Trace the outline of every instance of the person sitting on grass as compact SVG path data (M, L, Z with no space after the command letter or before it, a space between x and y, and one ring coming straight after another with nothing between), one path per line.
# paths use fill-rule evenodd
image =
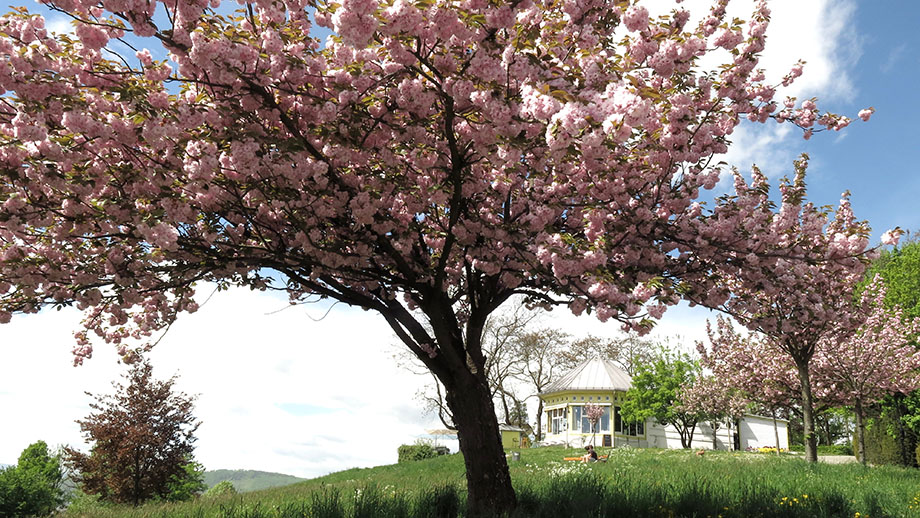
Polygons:
M582 458L582 462L594 462L598 461L598 455L593 446L589 444L585 448L587 452Z

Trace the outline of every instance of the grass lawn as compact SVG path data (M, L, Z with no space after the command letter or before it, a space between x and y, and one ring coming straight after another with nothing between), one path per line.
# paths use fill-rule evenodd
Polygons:
M851 518L920 517L920 471L887 466L866 468L858 464L810 465L799 457L737 452L708 452L700 457L688 451L620 449L610 451L609 462L589 464L562 461L563 457L580 455L580 450L553 447L521 450L521 461L509 463L520 504L517 516L577 517L614 516L688 517L846 517ZM95 508L65 513L66 518L277 518L463 516L465 485L463 462L459 454L422 461L364 469L351 469L289 486L242 494L177 504L150 504L134 509L127 507Z

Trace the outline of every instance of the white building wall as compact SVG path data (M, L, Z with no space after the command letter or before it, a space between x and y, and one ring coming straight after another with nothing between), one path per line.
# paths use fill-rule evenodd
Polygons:
M680 435L675 427L671 425L664 427L653 421L652 425L648 427L648 447L654 447L676 449L682 448ZM692 439L691 448L698 449L713 449L713 436L712 429L708 424L702 423L697 425ZM716 445L717 449L729 449L732 445L728 429L724 425L716 431L717 437L717 441Z
M727 450L733 448L733 435L738 432L741 450L749 448L770 447L775 446L776 442L772 419L758 416L747 416L740 420L740 429L733 428L729 429L724 425L716 429L716 449ZM672 425L664 427L652 420L647 427L647 447L653 447L675 449L681 449L680 435ZM713 449L713 431L710 425L706 423L698 423L690 447L694 449ZM781 449L788 449L788 440L787 421L777 420L777 427Z
M740 435L741 449L765 447L772 447L776 446L776 435L772 418L756 416L747 416L740 422ZM783 420L776 420L776 430L779 436L779 449L787 449L789 448L787 422Z
M765 447L774 447L776 442L772 419L758 416L746 416L740 420L740 428L722 426L716 432L716 449L727 450L733 447L733 434L739 434L741 449ZM677 449L682 449L679 432L671 425L664 427L650 418L645 427L646 433L645 437L630 437L616 436L615 447L629 446ZM558 434L546 433L544 441L548 443L566 443L573 447L579 447L590 442L591 436L567 429ZM691 445L692 449L713 449L713 432L708 423L699 423L696 428ZM788 449L787 421L777 420L777 426L781 449ZM596 443L601 444L602 437L606 432L597 434Z

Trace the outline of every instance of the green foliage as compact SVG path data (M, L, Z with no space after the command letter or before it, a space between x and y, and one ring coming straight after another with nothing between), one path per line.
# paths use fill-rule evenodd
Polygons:
M208 498L223 497L229 495L233 495L237 493L237 491L232 482L228 480L224 480L211 487L204 492L203 496Z
M19 457L18 464L0 470L0 516L7 518L14 518L34 516L48 516L64 502L62 486L63 475L59 454L51 455L45 442L39 441L28 446Z
M866 449L865 453L866 461L870 464L876 465L887 464L900 464L901 457L897 440L891 432L895 424L892 418L885 416L881 416L870 421L867 426L865 432L865 441Z
M899 306L903 309L905 318L913 318L920 317L920 241L915 237L896 248L883 251L866 273L866 284L877 274L883 278L887 287L886 304ZM890 417L889 427L897 427L896 418L903 424L899 431L903 436L903 445L901 440L888 438L889 443L893 440L897 455L892 457L885 446L885 454L877 457L878 463L893 458L895 463L910 465L920 465L914 454L915 450L920 447L917 438L920 434L920 391L915 391L897 398L887 397L882 404L884 413ZM878 446L873 444L873 449L880 450ZM867 450L869 448L867 435ZM873 462L868 455L869 462Z
M848 443L848 444L817 445L817 455L838 455L843 456L847 455L851 456L854 455L853 445ZM789 450L795 452L804 452L804 445L800 444L790 446Z
M438 455L434 448L427 444L417 444L413 445L401 445L398 449L398 463L415 461L437 457Z
M172 476L167 486L167 494L165 498L168 501L174 502L190 500L207 489L204 479L204 467L190 458L188 462L182 466L182 472Z
M866 283L877 274L883 278L887 286L886 303L893 305L899 305L908 317L920 317L920 241L912 240L904 243L901 247L883 251L879 258L873 263L866 273Z
M558 447L521 450L522 461L509 466L520 504L518 509L510 518L589 516L697 517L848 517L869 515L875 517L915 517L919 514L909 506L920 500L920 477L915 471L892 466L866 468L858 464L834 465L821 463L811 466L798 456L779 456L722 451L708 452L701 457L682 450L635 449L621 448L599 452L610 455L609 462L589 464L561 461L563 457L577 455L581 450ZM129 506L96 509L90 514L67 512L63 518L267 518L465 517L464 461L457 455L367 469L352 469L289 486L217 499L200 499L182 504L166 503L148 504L136 509Z
M645 422L648 418L653 418L663 425L671 424L677 428L685 447L689 447L689 441L699 416L683 410L678 403L680 390L693 384L699 370L698 365L686 355L665 353L650 364L640 364L632 380L632 386L626 395L626 400L619 411L625 421Z

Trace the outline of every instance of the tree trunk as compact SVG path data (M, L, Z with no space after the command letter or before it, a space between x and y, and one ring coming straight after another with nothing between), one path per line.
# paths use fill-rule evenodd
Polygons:
M727 433L727 440L728 442L727 447L728 451L734 451L734 444L732 432L733 426L732 428L732 423L733 419L729 418L727 422L727 427L726 425Z
M538 404L536 416L536 420L535 441L541 441L543 436L542 435L542 420L543 406L543 401L538 395Z
M681 444L683 449L690 449L692 442L692 432L687 426L683 425L684 426L679 425L675 422L676 423L672 423L678 431L681 440Z
M801 385L802 399L803 431L805 450L805 457L808 462L817 463L817 443L814 428L814 421L813 398L810 382L810 376L808 362L796 360L796 364Z
M780 453L780 443L778 431L777 419L776 414L776 409L771 409L772 417L775 439L775 444L778 457Z
M464 458L468 490L467 506L468 510L467 516L474 517L497 514L510 513L516 506L516 497L512 485L508 466L502 446L498 424L488 384L482 371L476 374L467 372L455 373L454 383L446 384L447 392L446 399L458 431L459 446Z
M855 402L854 410L856 421L856 427L857 443L856 454L857 460L865 466L866 465L864 431L864 420L862 402L858 399Z

